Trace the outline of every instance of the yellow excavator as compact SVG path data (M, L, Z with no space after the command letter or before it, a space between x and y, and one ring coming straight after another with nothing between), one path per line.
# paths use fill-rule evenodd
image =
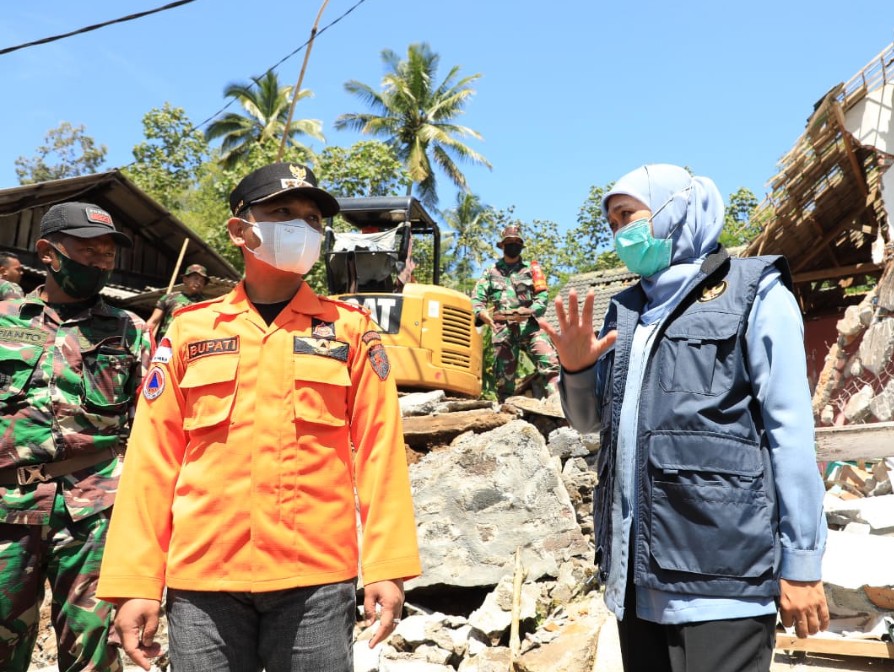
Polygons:
M470 297L440 285L441 238L439 227L417 199L411 196L393 197L339 198L340 216L353 230L346 232L335 231L332 220L328 222L323 248L329 294L335 298L357 304L367 309L378 326L399 390L441 390L462 396L479 397L482 384L482 339L475 327ZM428 262L416 267L413 257L413 243Z

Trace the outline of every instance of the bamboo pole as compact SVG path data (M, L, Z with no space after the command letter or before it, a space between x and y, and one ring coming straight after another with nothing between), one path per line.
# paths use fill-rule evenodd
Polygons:
M298 80L295 87L281 141L277 154L276 161L281 161L289 135L290 126L293 118L294 112L299 95L309 57L317 31L318 25L323 12L329 0L324 0L319 10L315 21L311 31L310 38L308 42Z
M171 294L174 285L179 274L180 267L184 258L190 238L186 237L183 242L178 258L177 262L174 268L166 293Z
M518 546L516 551L513 587L512 606L510 636L509 646L510 650L510 661L509 672L516 672L520 647L519 626L521 607L521 602L522 588L525 578L521 557L521 546Z

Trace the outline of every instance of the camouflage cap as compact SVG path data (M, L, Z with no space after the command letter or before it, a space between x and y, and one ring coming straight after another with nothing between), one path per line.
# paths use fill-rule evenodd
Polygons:
M516 239L524 245L524 241L521 235L520 227L516 225L509 225L502 230L501 234L501 238L497 245L498 248L503 249L505 241L509 239Z
M89 203L75 202L54 204L43 216L40 223L39 236L43 238L54 233L59 233L85 239L94 238L109 234L119 246L132 248L132 241L124 234L116 230L110 214L97 206Z
M338 213L340 208L337 200L325 190L319 188L316 177L310 168L302 164L282 162L270 164L254 171L243 178L230 194L229 203L232 214L237 215L251 205L271 199L283 194L293 192L311 199L316 203L324 217L331 217Z
M197 274L207 279L209 276L206 267L202 265L198 264L191 264L183 271L183 276L189 276L187 275Z

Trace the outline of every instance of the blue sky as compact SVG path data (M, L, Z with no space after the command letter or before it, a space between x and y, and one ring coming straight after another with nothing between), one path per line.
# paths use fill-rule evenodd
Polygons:
M361 138L355 134L335 131L332 123L339 113L365 111L362 102L346 93L343 84L351 78L376 86L384 74L380 54L385 47L404 54L408 43L426 41L441 57L441 78L456 64L462 75L482 74L462 123L482 133L483 141L468 141L493 164L493 171L469 166L464 169L473 191L494 208L513 206L521 220L552 219L564 230L573 226L591 185L603 185L645 162L673 162L713 178L725 196L744 185L762 199L779 159L801 134L814 102L837 83L848 80L894 39L894 4L889 0L753 0L735 3L719 0L604 2L597 0L367 0L316 38L302 86L314 91L314 99L299 102L295 115L322 120L328 143L346 146ZM226 103L222 93L227 83L257 76L304 43L323 0L197 0L190 4L132 22L0 56L0 79L8 90L0 110L0 188L17 185L13 162L19 155L32 156L48 131L63 121L85 125L87 133L108 147L108 168L130 163L132 147L142 139L142 115L166 102L184 108L195 124L207 119ZM36 2L6 2L0 17L0 49L163 5L167 0L91 1L43 0ZM303 50L276 68L282 83L295 84L304 56ZM330 0L321 19L321 28L346 13L358 0ZM441 207L451 207L455 193L439 174Z

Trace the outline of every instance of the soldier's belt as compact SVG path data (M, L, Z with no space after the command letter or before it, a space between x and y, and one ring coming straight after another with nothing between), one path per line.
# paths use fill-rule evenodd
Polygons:
M57 478L111 459L116 456L115 451L108 449L99 452L54 462L29 465L21 467L0 469L0 486L17 485L21 486L50 481Z

